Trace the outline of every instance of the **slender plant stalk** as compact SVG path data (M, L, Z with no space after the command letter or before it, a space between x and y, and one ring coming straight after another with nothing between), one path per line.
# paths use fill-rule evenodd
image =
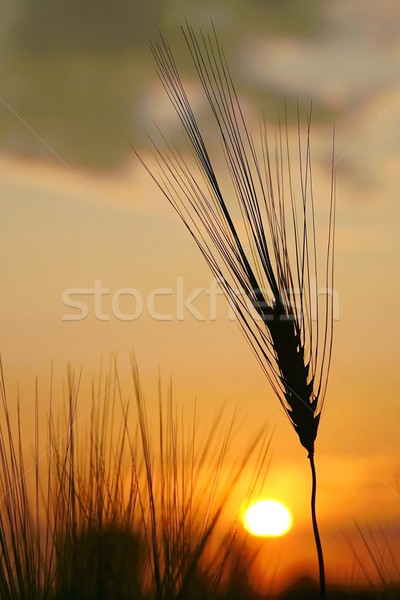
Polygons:
M333 167L332 173L326 250L321 262L317 248L312 176L309 115L305 145L302 140L298 109L298 189L295 190L287 122L285 131L278 130L272 152L266 123L261 124L259 140L254 139L246 123L223 50L214 29L213 35L197 34L188 24L182 30L214 124L212 143L207 142L193 110L173 55L163 39L151 46L160 79L181 122L192 153L189 157L162 137L163 148L153 142L153 155L157 166L150 167L138 157L185 224L235 311L242 330L310 459L313 478L312 499L312 517L320 570L321 597L325 590L322 552L315 512L316 479L314 461L314 445L326 392L331 359L333 331L333 273L335 202ZM326 294L322 306L318 297L321 271ZM215 134L219 134L222 156L216 156Z
M311 506L312 523L318 558L319 569L320 587L320 594L321 598L325 598L325 571L323 553L322 548L317 521L316 512L316 493L317 485L316 472L314 460L314 454L311 454L307 457L309 458L312 476L312 483Z

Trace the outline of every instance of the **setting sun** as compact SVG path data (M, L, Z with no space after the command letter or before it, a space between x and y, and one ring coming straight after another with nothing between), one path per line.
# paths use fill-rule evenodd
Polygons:
M251 505L246 511L243 518L243 523L246 530L251 534L255 536L281 536L288 532L292 525L292 516L286 507L279 502L272 500L261 500Z

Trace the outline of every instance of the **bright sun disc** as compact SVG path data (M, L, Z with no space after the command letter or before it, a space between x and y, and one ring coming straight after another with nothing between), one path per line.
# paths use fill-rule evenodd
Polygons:
M278 502L273 500L261 500L250 506L246 511L243 518L243 523L246 530L251 534L255 536L281 536L288 532L292 525L292 518L290 513L285 506Z

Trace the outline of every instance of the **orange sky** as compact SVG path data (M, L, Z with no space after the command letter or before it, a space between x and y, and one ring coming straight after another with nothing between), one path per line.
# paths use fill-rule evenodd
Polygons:
M32 411L34 380L38 375L40 393L46 398L51 362L55 362L55 385L60 387L69 362L75 370L83 366L82 411L92 376L98 373L100 362L116 354L124 390L130 395L130 351L134 348L150 407L150 418L155 415L158 374L166 384L172 376L174 400L191 409L196 396L200 423L210 423L217 407L226 401L228 413L237 407L241 425L236 434L239 445L250 439L263 422L273 432L272 455L264 496L282 500L294 514L293 531L284 538L264 543L275 546L278 572L301 562L293 550L301 542L304 556L316 566L308 508L310 479L306 456L236 324L230 321L224 299L218 298L216 319L210 313L209 290L213 280L198 250L177 217L131 153L121 168L103 174L61 164L56 157L51 164L0 156L0 194L2 309L0 313L1 351L10 393L14 395L18 380L27 429ZM351 578L352 560L342 530L355 534L355 523L379 523L399 545L400 486L398 373L400 352L400 321L397 317L400 282L398 275L400 198L398 134L400 125L399 98L400 84L390 82L370 88L361 107L342 112L336 123L337 191L336 262L335 286L339 300L339 318L336 322L332 368L325 409L316 442L316 458L319 480L318 507L321 535L326 551L328 578ZM95 317L94 295L85 295L89 315L80 322L62 319L77 313L61 301L66 289L93 288L97 280L107 291L101 302L102 321ZM314 182L325 174L331 151L331 126L315 126L312 130ZM134 289L145 304L139 318L120 321L112 312L112 299L120 289ZM199 287L202 291L192 305L205 319L200 320L186 309L180 317L176 309L180 292L186 298ZM244 495L245 486L234 493L229 505L230 515L237 514ZM138 307L126 294L117 306L126 316ZM330 181L323 177L315 191L317 201L326 199ZM171 315L171 319L152 319L146 302L160 315Z
M197 288L210 288L211 276L181 224L133 160L118 176L101 177L88 173L79 174L82 180L60 168L15 161L2 157L0 167L4 235L2 242L10 259L3 270L2 353L11 395L19 380L22 406L28 421L32 410L34 376L38 374L40 395L46 399L50 365L54 360L56 388L64 378L68 362L77 370L83 365L82 411L92 375L98 372L101 357L106 361L112 353L117 355L123 387L130 396L129 352L134 347L152 415L159 371L165 384L172 376L174 399L189 410L197 396L200 423L208 423L217 406L226 401L228 410L238 409L241 425L236 433L239 444L248 440L263 422L273 431L272 456L264 496L280 499L293 511L294 527L286 539L271 541L277 554L277 582L290 565L301 567L295 553L286 561L287 548L295 548L300 541L306 555L315 566L309 516L309 470L304 452L235 323L230 321L224 299L218 299L216 320L210 321L209 297L203 294L192 304L205 318L201 322L186 310L182 320L155 321L145 312L135 321L120 321L113 316L110 297L119 288L135 288L146 298L156 288L173 290L167 295L158 297L155 306L160 314L176 311L178 287L184 285L185 298ZM361 199L352 199L353 185L350 177L341 182L339 168L336 285L340 301L340 312L336 327L332 370L326 405L316 445L316 458L319 478L318 509L322 537L326 545L328 577L349 577L349 550L341 530L354 534L354 522L380 522L388 533L398 523L399 499L394 477L399 473L397 419L399 412L395 390L399 327L396 318L398 280L393 277L398 260L394 198L376 187ZM62 304L61 294L65 288L93 287L96 279L110 290L101 307L108 321L95 319L93 297L86 296L90 314L81 322L62 321L62 315L75 312ZM245 485L232 495L229 514L233 519L246 492ZM98 200L91 190L117 212L123 224ZM121 309L127 313L135 308L129 301ZM393 186L398 185L393 172Z

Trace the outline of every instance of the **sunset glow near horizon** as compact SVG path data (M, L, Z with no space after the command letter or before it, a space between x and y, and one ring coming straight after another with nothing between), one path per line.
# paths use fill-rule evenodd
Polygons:
M267 499L263 499L252 504L245 512L243 519L243 523L246 530L252 535L259 537L279 537L285 535L292 528L292 516L288 509L281 503L275 500Z
M195 244L173 210L130 150L132 141L152 170L158 166L149 148L126 129L116 130L114 115L125 115L140 133L154 118L175 144L178 126L159 83L138 52L136 76L141 96L134 109L129 88L111 85L101 69L101 53L87 55L80 65L78 53L59 59L41 52L36 67L42 69L40 78L25 77L27 89L21 86L25 79L10 69L9 110L2 104L5 143L0 148L0 206L2 272L1 351L11 415L16 423L21 408L24 446L34 447L35 395L38 399L39 425L47 430L49 389L54 415L62 415L68 388L67 365L79 380L79 412L83 427L89 427L93 388L99 387L99 405L117 389L123 398L133 398L131 352L134 348L146 401L150 430L156 427L161 395L164 404L170 393L191 433L196 414L196 440L207 440L220 404L228 407L220 423L230 423L230 414L238 410L233 449L239 455L264 427L271 436L272 460L266 459L265 489L257 488L257 499L264 493L288 505L294 525L290 535L265 533L261 502L250 505L243 527L254 537L248 541L256 550L264 546L278 553L287 546L286 559L279 559L277 585L284 581L283 569L301 573L309 566L315 575L315 547L310 526L310 476L307 456L263 372L248 347L226 301ZM302 39L276 34L276 39L255 33L235 44L241 57L234 75L239 85L245 83L243 110L256 140L266 95L266 119L272 140L277 124L268 121L268 90L276 90L291 102L305 95L316 100L310 138L315 192L317 247L325 247L324 211L330 192L331 134L334 120L337 167L337 210L334 285L340 307L334 329L333 357L326 402L316 443L318 479L317 510L328 576L335 581L365 583L365 571L355 563L352 547L364 549L364 542L354 522L365 524L368 544L396 553L400 547L399 518L400 476L397 385L400 351L400 322L397 315L400 280L395 277L400 256L399 151L396 134L400 130L398 45L392 29L398 4L390 0L383 12L371 2L358 10L336 0L323 11L324 34ZM126 152L122 159L106 168L95 168L67 153L72 137L100 152L107 148L111 131ZM253 465L251 461L220 523L223 536L249 496L247 478L251 481ZM71 135L85 123L86 110L112 126L100 135ZM96 104L103 97L94 89L90 96L82 85L105 80L112 93L110 114ZM74 91L73 115L55 93L53 114L48 105L58 71L60 99L67 88ZM298 139L297 122L289 122L288 139L296 177ZM116 85L126 61L125 50L121 61L108 56L105 66L115 71ZM201 117L203 108L200 92L188 75L189 88ZM367 557L363 566L371 579L380 581L374 562ZM107 389L106 385L114 364L118 365L118 387ZM200 476L205 483L214 476L213 466L203 463ZM114 110L113 97L126 99L127 108ZM43 122L33 120L39 108L44 111ZM252 32L244 15L240 30ZM282 535L269 545L261 537ZM281 522L270 510L265 521ZM221 470L223 476L232 469L229 461ZM134 409L128 427L135 432ZM225 430L222 426L215 439L216 447ZM223 171L221 186L229 179L229 172ZM30 54L25 67L33 72ZM207 493L198 500L207 506ZM49 122L57 126L54 132L48 131ZM398 573L388 559L388 570ZM262 555L260 573L266 569Z

